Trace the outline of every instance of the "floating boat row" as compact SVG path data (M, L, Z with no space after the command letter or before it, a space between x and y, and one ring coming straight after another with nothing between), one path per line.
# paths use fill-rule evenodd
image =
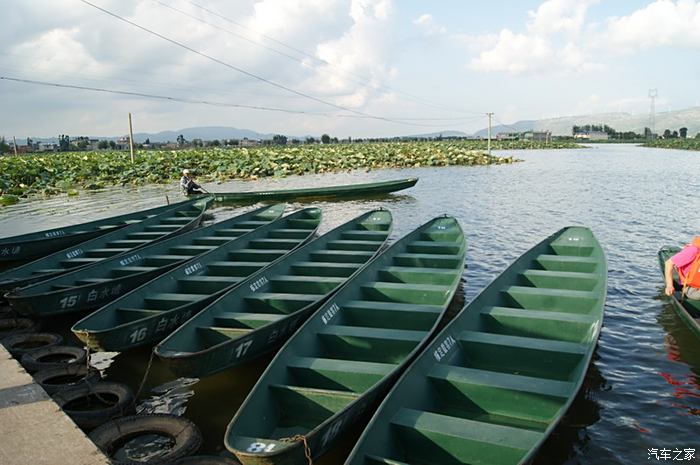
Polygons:
M527 463L561 420L581 386L602 326L607 272L603 250L589 229L574 226L558 231L518 258L435 336L463 275L466 241L459 223L453 217L437 217L384 249L392 228L392 215L386 210L368 211L312 241L321 220L321 210L312 207L283 216L283 204L250 211L220 223L172 237L159 237L111 257L105 251L101 260L9 294L8 299L25 312L43 316L70 310L59 307L70 291L77 294L75 309L91 309L87 296L102 283L107 290L122 285L124 293L73 325L73 332L92 349L121 351L156 343L155 354L181 376L206 377L282 347L228 426L224 443L244 464L302 464L318 458L353 426L367 424L346 465L476 463L497 465ZM194 204L171 209L166 217L190 219L183 228L207 207ZM135 234L130 225L104 236L120 233ZM148 227L155 216L139 223Z
M307 208L271 222L182 264L105 306L76 323L71 329L86 345L95 350L121 351L143 345L156 343L216 299L241 283L250 275L274 262L313 237L321 221L321 210L317 208Z
M277 348L328 298L347 281L356 281L355 274L374 258L389 237L392 226L392 215L386 210L375 210L359 216L340 226L286 256L282 259L250 276L238 286L207 307L172 334L155 348L155 353L180 376L201 377L210 375L252 359Z
M268 207L264 207L226 220L141 247L129 253L117 255L97 262L91 265L68 272L10 292L5 297L13 307L25 315L43 317L98 308L143 284L178 265L190 260L194 257L214 249L248 233L280 217L285 209L285 205L279 204ZM61 304L70 301L70 306Z

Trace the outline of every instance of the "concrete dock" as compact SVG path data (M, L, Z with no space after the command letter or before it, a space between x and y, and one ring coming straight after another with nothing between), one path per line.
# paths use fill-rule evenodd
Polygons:
M57 405L9 353L4 347L0 344L0 464L5 465L108 465L109 461L87 437Z

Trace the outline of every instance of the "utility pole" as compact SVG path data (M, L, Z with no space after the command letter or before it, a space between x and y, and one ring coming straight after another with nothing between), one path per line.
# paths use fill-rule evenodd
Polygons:
M13 136L13 140L14 154L16 158L18 156L18 152L16 140L15 136Z
M490 157L491 153L491 147L492 127L492 117L494 114L493 112L489 112L485 114L488 116L488 139L487 146L488 154Z
M133 141L133 137L132 120L131 113L128 114L129 124L129 135L130 135L129 139L130 153L131 162L133 165L134 161L134 154Z

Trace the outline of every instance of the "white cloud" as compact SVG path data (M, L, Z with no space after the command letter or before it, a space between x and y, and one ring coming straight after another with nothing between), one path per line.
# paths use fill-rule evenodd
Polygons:
M575 36L579 34L585 22L585 17L589 6L597 2L597 0L550 0L542 3L537 10L528 12L528 15L531 20L527 27L528 31L532 34L541 35L549 35L557 33L564 33Z
M470 62L469 67L474 70L492 72L504 72L512 74L537 73L555 73L585 71L599 68L599 65L589 60L578 39L585 24L586 10L597 0L547 0L540 5L537 10L528 12L529 20L526 26L527 33L516 33L508 29L502 29L494 43L493 35L476 36L467 39L472 49L482 47ZM564 46L560 45L564 36Z
M390 53L389 46L390 22L392 7L391 0L351 0L350 15L353 23L341 37L319 43L316 48L316 56L329 64L317 68L315 75L307 82L307 87L316 89L321 94L333 96L336 103L358 109L367 103L369 99L382 94L382 85L396 74L396 70L388 65Z
M690 47L700 47L700 3L692 0L679 0L675 2L668 0L658 0L626 16L610 18L607 22L606 32L600 37L600 43L620 52L632 52L649 48L661 46Z
M428 14L423 14L414 20L413 23L415 24L423 30L425 34L429 36L446 34L447 31L445 27L438 24L435 20L432 15Z
M296 57L305 65L149 1L131 0L98 0L97 4L146 27L224 61L281 84L341 105L370 111L385 112L382 106L394 98L385 87L398 73L391 64L394 27L393 0L281 0L211 1L207 7L244 25L246 29L204 12L185 1L171 2L173 7ZM333 111L328 107L270 86L157 38L83 4L70 4L56 0L36 0L32 2L20 2L7 14L0 32L0 70L15 77L179 96L184 98L288 108L312 112ZM306 118L321 131L343 120L272 113L255 113L211 107L187 106L120 96L26 86L4 83L0 87L0 100L13 107L14 120L1 126L35 127L36 116L26 109L39 107L64 116L50 125L68 133L88 116L95 124L90 126L90 134L121 133L122 120L100 116L100 112L109 107L111 113L140 112L140 121L150 123L150 129L182 125L224 124L260 129L303 126ZM316 59L282 46L280 42L307 52Z
M470 67L475 70L486 71L503 71L515 74L530 71L537 71L552 61L553 51L549 42L544 37L521 34L516 34L505 28L499 35L497 43L492 48L482 51L479 56L471 61Z

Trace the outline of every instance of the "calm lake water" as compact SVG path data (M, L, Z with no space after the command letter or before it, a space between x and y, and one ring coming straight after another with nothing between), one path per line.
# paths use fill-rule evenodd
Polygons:
M656 254L662 245L680 245L700 233L700 217L694 191L700 166L700 153L642 148L628 145L603 145L577 150L502 152L525 160L515 165L387 170L208 185L209 190L251 190L374 181L409 176L421 177L416 187L395 195L363 201L313 203L324 210L322 233L369 209L383 206L394 212L394 240L438 214L447 213L459 219L468 237L467 269L465 273L464 298L468 301L523 252L559 228L573 224L591 227L606 251L609 269L609 284L604 326L585 384L569 413L536 458L535 464L626 464L649 463L648 448L693 449L700 458L700 341L686 328L662 293L662 281ZM146 382L139 407L144 411L181 413L195 422L206 436L202 452L222 454L224 429L269 361L269 357L206 379L175 379L164 366L155 361ZM175 183L171 186L148 187L131 192L113 191L24 203L0 210L0 237L162 204L165 195L178 199ZM150 357L148 348L120 354L101 354L107 379L127 383L136 391ZM354 431L316 464L341 464L360 431ZM44 328L66 333L76 316L47 323ZM220 208L213 212L213 219L228 218L242 209Z

